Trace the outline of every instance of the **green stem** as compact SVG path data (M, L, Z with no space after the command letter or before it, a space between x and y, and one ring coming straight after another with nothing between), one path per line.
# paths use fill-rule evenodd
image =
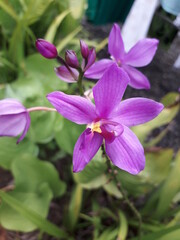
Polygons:
M108 171L112 176L116 183L118 190L121 192L124 199L127 204L138 220L139 221L138 238L140 240L141 240L141 236L142 220L141 215L134 205L128 198L126 193L124 189L120 183L117 177L117 171L112 169L112 168L109 158L106 153L105 151L104 144L102 146L103 155L106 159L106 163L108 168Z
M77 84L78 83L79 92L82 97L84 94L83 90L82 81L84 73L82 70L79 70L79 75L78 80Z

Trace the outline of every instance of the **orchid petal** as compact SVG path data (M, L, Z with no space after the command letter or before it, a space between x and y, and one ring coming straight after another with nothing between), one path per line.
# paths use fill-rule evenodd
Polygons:
M110 144L106 142L105 147L106 145L106 152L113 164L119 168L128 172L132 174L137 174L144 169L145 165L145 161L144 150L141 144L136 136L128 127L124 126L124 130L123 134L118 137L111 143Z
M62 80L66 82L72 83L73 82L77 82L75 81L79 78L78 77L79 74L77 70L69 67L72 73L70 73L70 72L65 66L61 66L59 67L58 67L54 69L57 76Z
M84 76L88 78L95 79L100 79L108 68L113 64L115 63L111 60L107 59L103 59L101 60L96 62L85 72Z
M137 89L150 89L150 83L147 77L139 71L133 67L123 65L123 69L128 73L130 80L129 85L134 88Z
M116 24L114 24L110 33L109 37L108 46L108 50L111 55L117 60L121 60L123 58L124 54L124 45L121 34L120 27Z
M158 116L161 111L162 111L164 107L163 104L157 102L149 99L143 98L130 98L132 99L123 100L119 106L118 111L115 113L119 116L113 119L116 121L127 126L133 126L137 125L142 124L151 120Z
M17 136L24 131L26 124L26 117L27 113L18 113L20 114L4 115L0 116L0 136L4 136L15 137Z
M17 144L23 140L27 133L29 129L31 121L29 114L26 114L26 124L23 131L21 136L20 137L17 142Z
M56 92L58 91L48 94L47 97L48 101L53 105L60 114L71 121L76 123L79 124L86 124L90 123L96 118L95 107L93 103L91 101L79 96L69 95L65 94L62 92Z
M108 69L103 76L98 82L93 89L93 93L96 107L97 113L101 118L107 118L117 107L121 100L128 83L129 78L125 71L121 68L117 67L115 63L112 66L108 68Z
M26 109L18 100L14 99L9 99L11 98L7 99L0 100L0 113L1 117L3 115L8 115L21 113L26 112Z
M74 148L73 157L73 172L78 172L83 170L84 168L90 161L95 155L102 144L103 138L101 135L95 132L94 133L88 128L81 134L76 143Z
M87 65L85 67L84 71L85 71L93 65L96 59L96 53L94 48L93 47L90 51L89 49L89 52L87 60Z
M159 41L157 39L153 39L148 38L138 41L136 45L130 49L128 53L124 56L124 63L125 63L134 67L140 67L148 65L152 60L156 52L158 45Z

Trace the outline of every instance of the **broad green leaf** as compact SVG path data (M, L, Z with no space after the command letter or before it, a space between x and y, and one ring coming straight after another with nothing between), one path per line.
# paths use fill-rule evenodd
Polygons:
M119 211L119 212L118 216L119 214L120 225L118 233L118 237L117 240L126 240L126 239L128 232L128 223L126 217L122 211Z
M60 180L58 174L58 173L55 168L52 164L46 161L41 161L35 158L27 156L23 161L21 158L16 158L14 162L12 164L12 172L15 179L15 183L16 189L20 192L38 192L38 187L44 183L47 183L50 188L52 192L54 197L62 196L65 192L66 187L65 183Z
M17 190L15 190L7 194L11 197L18 200L20 203L37 213L43 218L46 218L48 212L50 200L52 199L52 193L47 183L45 183L38 186L39 188L37 193L29 192L20 192ZM10 230L28 232L37 229L37 225L32 222L32 221L25 217L21 216L21 214L17 212L14 208L9 206L10 205L3 201L0 207L0 222L3 227Z
M28 137L32 140L31 141L38 143L46 143L53 139L54 135L54 126L56 118L56 112L32 112L31 115L31 126L28 133Z
M74 189L71 196L71 200L69 204L69 207L66 221L67 223L67 228L71 231L73 231L77 223L79 216L80 211L81 209L83 193L83 190L80 184L77 184Z
M173 150L171 149L163 149L156 152L152 152L146 153L146 164L145 169L142 173L142 175L146 178L148 182L157 184L158 183L159 183L165 179L166 179L169 173L170 167L171 161L172 163L173 154Z
M65 38L61 40L57 46L58 53L59 52L61 52L65 46L69 44L72 39L82 30L82 26L81 28L80 26L75 29L75 30L68 34Z
M0 191L0 196L3 200L7 204L24 217L29 220L43 232L45 232L59 239L68 237L67 236L67 235L64 231L60 229L56 226L47 220L46 220L33 210L28 207L24 204L8 194L4 192Z
M26 157L28 154L30 157L34 157L37 156L38 152L38 147L34 144L26 139L25 139L20 143L17 146L16 141L18 140L14 138L2 137L4 138L0 138L0 166L6 169L10 170L12 166L12 164L15 158L19 158L23 163L23 161Z
M55 137L56 141L59 147L66 152L72 155L74 147L75 144L77 140L81 133L85 130L85 126L76 124L65 119L63 119L63 123L62 128L60 131L57 129L56 128Z
M104 185L108 182L107 172L107 168L104 160L101 155L102 155L102 153L100 149L99 151L96 155L91 161L85 168L82 172L73 174L74 178L77 183L81 184L82 187L86 189L93 189L98 188Z
M57 30L61 23L64 19L70 12L71 11L67 9L67 10L64 11L57 16L51 24L48 29L46 34L44 38L46 38L44 39L50 42L53 42L56 34Z
M174 165L173 165L169 175L168 176L160 192L159 199L156 211L155 212L156 217L162 217L167 211L172 200L176 194L180 189L180 151L179 151L176 156Z

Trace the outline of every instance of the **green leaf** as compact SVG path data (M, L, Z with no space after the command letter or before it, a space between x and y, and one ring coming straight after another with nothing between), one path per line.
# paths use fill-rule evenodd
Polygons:
M64 19L70 12L70 10L65 10L56 17L49 27L46 34L44 38L46 38L44 39L50 42L53 42L56 34L57 30L61 23Z
M155 212L156 217L162 217L167 211L172 200L176 194L180 189L180 151L179 151L176 156L174 165L173 165L169 175L168 176L164 184L161 189L159 196L159 198L157 208Z
M51 163L45 161L41 161L35 158L27 156L27 158L26 156L22 162L22 158L15 159L15 160L12 164L12 172L15 179L16 190L17 189L21 192L38 192L38 187L44 183L47 183L50 188L52 192L54 197L58 197L63 195L65 192L66 187L65 183L60 180L58 174L58 173L55 168Z
M119 211L120 226L118 234L118 236L117 240L126 240L126 239L128 232L128 223L126 217L122 211Z
M18 21L18 17L16 13L10 4L7 3L9 2L1 0L0 3L0 7L7 13L15 20Z
M8 193L8 196L12 197L17 200L22 204L37 213L43 218L47 217L49 206L50 201L52 198L52 193L47 183L43 183L45 184L39 185L39 191L38 193L28 192L20 192L17 190L11 191L13 192ZM9 206L9 204L3 201L0 207L0 222L3 227L10 230L28 232L37 229L37 225L35 224L29 219L25 216L21 216L21 214L17 212L15 208Z
M99 151L96 155L91 161L85 168L82 172L76 173L73 174L74 178L77 183L81 184L82 187L86 189L93 189L98 188L104 185L108 182L107 174L107 168L104 160L101 155L102 155L102 153L100 149Z
M67 224L66 224L69 230L72 231L73 231L77 223L79 216L80 211L81 209L83 193L83 190L80 184L77 184L75 187L74 191L72 193L71 200L69 206L67 218L66 220Z
M65 119L63 119L63 123L62 128L59 132L59 129L56 129L55 136L56 141L60 148L66 152L72 155L73 153L74 146L77 140L81 133L85 130L85 126L76 124L72 122Z
M122 194L121 193L117 187L115 182L112 180L110 182L105 184L106 185L103 185L104 190L110 195L111 195L119 199L120 199L122 198Z
M113 227L110 227L105 230L103 232L98 238L98 240L108 240L106 239L111 240L117 239L116 238L118 233L118 229Z
M34 225L38 226L39 229L43 232L49 233L48 234L58 238L66 238L67 236L67 234L62 230L58 228L58 227L46 220L33 210L28 207L21 202L16 199L8 194L1 191L0 190L0 195L4 202L5 202L16 211L24 217L31 221Z
M1 148L0 153L0 166L6 169L10 170L13 162L15 158L17 158L21 159L21 162L28 155L32 157L33 157L37 156L38 152L38 147L31 142L25 139L19 144L17 146L16 141L18 140L14 138L2 137L4 138L0 138L0 144Z
M142 175L146 178L148 182L158 184L168 177L166 176L168 176L170 170L170 166L173 156L173 150L171 149L163 149L156 152L152 152L146 153L146 164L145 169L142 173Z

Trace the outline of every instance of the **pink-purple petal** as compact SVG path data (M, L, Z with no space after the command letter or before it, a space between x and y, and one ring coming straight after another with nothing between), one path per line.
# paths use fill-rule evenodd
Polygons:
M123 69L126 71L129 76L130 79L129 84L132 87L136 89L150 89L150 83L147 77L142 73L133 67L127 65L123 65Z
M129 99L122 101L117 112L116 111L117 117L113 119L116 121L127 126L133 126L137 125L142 124L151 120L158 116L161 111L162 111L164 107L163 104L157 102L153 100L145 98L133 98Z
M90 129L88 128L81 134L76 143L74 148L73 157L73 172L78 172L83 170L84 168L90 161L95 155L102 144L103 138L100 134L96 133L97 132L92 133Z
M26 117L26 124L23 131L21 136L20 137L17 141L17 144L23 140L27 133L29 129L31 121L29 114L27 112Z
M100 79L108 68L113 64L115 63L112 60L108 59L103 59L101 60L96 62L86 71L84 75L85 75L85 77L93 79Z
M0 136L4 136L15 137L22 133L26 125L26 117L27 113L18 113L20 114L4 115L0 116Z
M86 70L89 69L94 63L96 59L96 53L94 48L93 48L89 50L89 52L87 60L87 65L85 67L84 71L88 71Z
M136 45L132 47L129 51L124 57L124 63L130 65L134 67L140 67L148 65L152 60L156 52L158 45L159 41L157 39L145 38L147 39L140 40Z
M93 103L89 100L83 97L72 95L68 95L62 92L60 92L56 91L49 94L47 96L48 101L51 103L60 114L71 121L76 123L79 124L86 124L90 123L96 118L95 107Z
M141 144L136 136L129 128L124 126L124 130L123 134L116 138L113 142L109 144L106 141L106 152L113 164L119 168L132 174L137 174L144 169L145 165L145 161L144 150Z
M118 106L121 100L129 81L129 78L125 71L121 68L117 67L115 63L112 66L108 68L108 69L103 76L98 82L93 89L93 93L96 107L96 111L99 117L102 118L106 118L110 117L110 115Z
M109 36L108 45L108 50L111 55L117 60L121 60L123 57L125 52L124 51L124 45L121 34L120 27L119 28L118 24L114 24L112 28Z
M11 98L7 99L0 100L0 116L4 115L8 115L21 113L26 112L26 109L18 100L14 99L9 99Z
M58 67L54 69L57 76L62 80L66 82L70 83L77 82L75 81L79 78L78 77L79 74L77 70L69 67L70 68L72 73L70 73L70 72L65 66L61 66L59 67Z

